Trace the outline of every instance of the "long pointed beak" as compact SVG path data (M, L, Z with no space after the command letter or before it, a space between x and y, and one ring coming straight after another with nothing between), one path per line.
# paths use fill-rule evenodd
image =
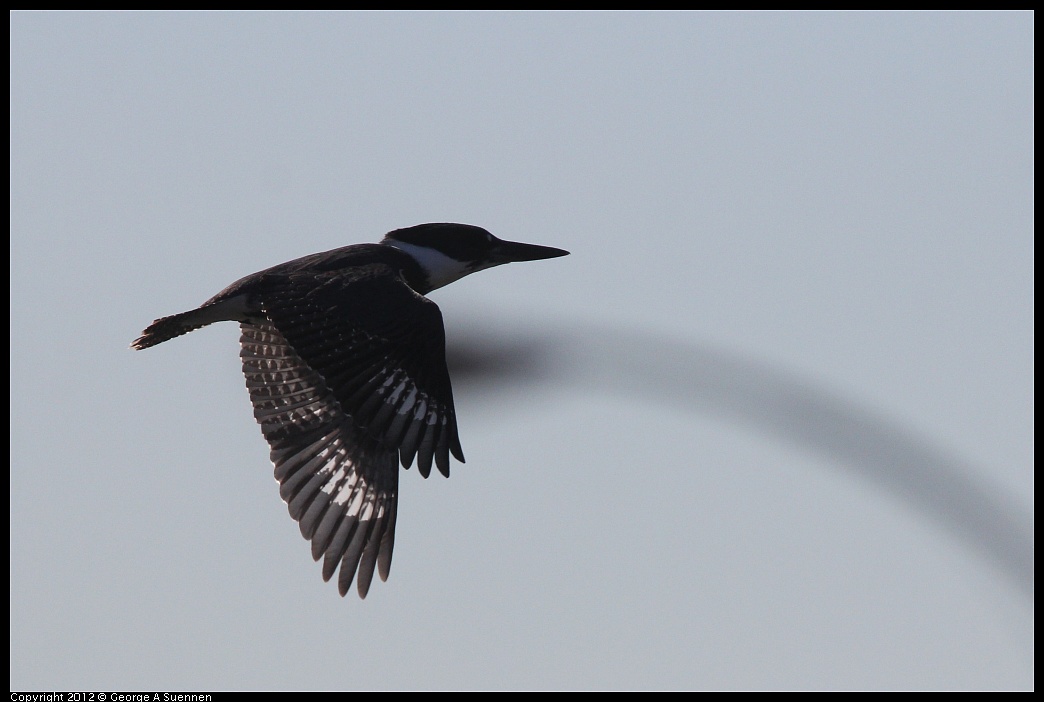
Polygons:
M516 262L538 260L564 256L569 254L569 252L558 248L515 242L499 240L490 253L490 260L500 263Z

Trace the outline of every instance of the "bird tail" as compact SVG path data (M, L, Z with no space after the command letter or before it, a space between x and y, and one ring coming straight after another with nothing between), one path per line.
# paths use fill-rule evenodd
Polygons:
M140 350L151 347L204 326L218 320L210 319L202 319L200 314L201 309L194 310L157 319L144 330L139 338L132 342L131 348Z
M197 309L157 319L144 330L141 336L130 345L132 349L145 349L215 322L224 321L249 321L255 318L248 308L248 299L246 295L233 295L229 297L222 293L208 301Z

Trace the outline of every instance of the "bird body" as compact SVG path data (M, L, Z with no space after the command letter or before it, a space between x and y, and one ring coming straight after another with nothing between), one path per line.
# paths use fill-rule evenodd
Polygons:
M380 244L355 244L280 264L236 281L196 309L156 320L131 346L141 350L217 321L237 321L241 327L241 361L255 416L270 447L281 495L311 546L314 560L323 559L323 578L328 581L339 567L338 586L343 597L355 577L359 596L366 597L375 568L383 581L387 579L394 542L399 464L408 469L416 459L419 472L426 478L433 464L448 477L451 455L463 463L445 354L445 335L440 309L424 295L471 272L508 262L566 256L564 250L500 240L478 226L438 223L391 231Z

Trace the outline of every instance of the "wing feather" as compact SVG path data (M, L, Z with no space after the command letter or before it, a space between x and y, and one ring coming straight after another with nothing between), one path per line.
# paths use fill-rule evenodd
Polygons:
M377 553L370 559L390 563L393 540L381 539L391 524L386 515L394 515L398 484L398 448L383 445L358 425L346 414L320 374L306 363L273 324L267 323L242 323L241 358L256 417L270 446L280 493L305 537L312 540L312 558L324 557L323 578L329 580L340 564L339 589L344 596L354 577L361 597L368 591L374 570L370 561L356 579L355 574L371 531L378 534Z
M310 540L313 559L323 561L322 576L329 581L339 569L338 588L343 596L355 581L359 595L365 598L375 572L387 579L394 549L399 464L407 469L416 458L419 473L428 478L433 463L444 476L449 474L450 454L463 462L445 359L444 329L438 307L408 287L397 272L375 265L366 274L302 271L266 280L260 306L268 320L242 322L241 359L255 415L269 444L280 493L305 538Z

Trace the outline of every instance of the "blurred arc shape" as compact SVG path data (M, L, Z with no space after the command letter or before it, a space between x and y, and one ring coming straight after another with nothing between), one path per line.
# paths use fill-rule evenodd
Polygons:
M460 392L504 391L506 385L543 384L577 393L604 393L725 416L755 431L781 438L849 468L893 496L907 501L1000 571L1032 602L1034 586L1034 547L1032 511L980 477L984 472L910 429L814 381L725 349L685 342L652 333L636 333L592 324L543 323L539 334L493 321L479 325L473 320L449 336L447 352L451 376Z

